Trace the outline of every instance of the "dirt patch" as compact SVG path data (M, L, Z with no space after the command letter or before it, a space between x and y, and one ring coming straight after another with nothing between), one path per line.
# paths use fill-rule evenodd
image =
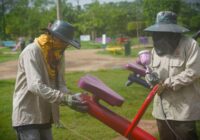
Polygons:
M10 61L2 63L0 63L0 79L11 79L16 77L17 69L17 60L13 61Z
M96 49L94 50L77 50L66 52L65 59L66 57L66 71L93 71L101 69L108 69L117 68L121 68L127 63L134 60L131 57L127 58L119 58L106 55L98 54L97 52L102 50L98 50Z
M156 122L155 120L141 120L138 125L138 127L139 127L148 133L154 136L155 136L155 135L158 131L157 127ZM119 136L113 139L114 140L129 140L127 139L126 138L122 136Z
M158 131L157 125L156 124L156 120L141 120L138 125L138 126L147 132L152 135L155 135Z
M66 64L65 62L66 67L65 70L66 72L77 71L93 71L101 69L105 69L120 68L127 63L133 61L133 58L130 57L126 58L119 58L106 55L99 54L96 52L101 50L94 49L92 50L69 50L65 51L65 56ZM1 63L0 64L0 79L11 79L16 77L17 69L17 60L13 61L12 61Z

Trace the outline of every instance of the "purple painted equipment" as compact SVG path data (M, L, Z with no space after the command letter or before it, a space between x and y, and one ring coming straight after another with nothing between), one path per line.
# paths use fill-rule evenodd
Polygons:
M150 51L148 50L145 50L141 51L138 53L139 57L139 61L140 61L142 65L146 66L150 64L151 56Z
M135 82L148 88L149 88L149 86L147 82L141 77L143 77L147 74L145 73L150 73L151 71L149 67L148 66L150 63L151 55L149 50L143 50L138 53L139 58L133 63L129 63L125 65L125 69L132 71L134 73L132 73L128 76L128 80L125 85L128 86L129 86L133 83Z
M124 101L123 97L122 97L116 93L116 92L109 88L101 81L95 77L88 75L87 75L83 77L79 80L79 87L83 88L89 92L93 93L95 98L95 100L97 100L101 99L108 103L109 104L113 106L120 106L122 105Z
M145 76L146 72L145 68L143 68L145 67L141 65L136 62L132 63L129 63L125 65L125 68L136 73L137 74L141 76Z
M94 95L90 96L86 94L82 94L81 99L86 102L88 106L88 114L89 114L103 123L130 140L156 140L156 138L151 135L137 126L137 125L154 96L157 89L157 87L150 93L145 101L142 105L140 110L138 112L134 118L132 122L114 112L113 112L101 104L99 101L101 98L104 102L105 101L111 105L120 106L121 106L124 100L121 96L108 87L101 81L95 77L90 75L86 75L79 80L79 87L93 94Z

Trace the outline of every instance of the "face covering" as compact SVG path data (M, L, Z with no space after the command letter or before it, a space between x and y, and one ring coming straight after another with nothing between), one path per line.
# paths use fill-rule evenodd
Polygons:
M166 55L172 55L178 46L179 40L180 42L181 35L180 33L176 33L164 32L154 32L152 36L155 50L157 54L157 55L161 56Z
M36 40L38 43L40 48L41 48L44 59L47 65L47 68L48 74L50 78L51 79L55 80L56 78L59 65L60 62L63 56L65 48L66 48L67 44L64 44L60 41L56 39L52 39L54 38L50 35L48 34L43 34L36 38Z

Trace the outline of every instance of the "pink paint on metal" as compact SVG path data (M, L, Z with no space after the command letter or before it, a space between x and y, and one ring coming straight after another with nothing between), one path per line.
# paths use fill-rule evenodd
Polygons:
M151 58L151 54L149 50L145 50L141 51L138 53L139 59L142 65L145 66L150 64Z
M146 72L146 70L143 66L136 63L136 62L134 63L129 63L125 65L125 68L138 74L141 76L145 76Z
M108 103L109 104L115 106L121 106L123 104L124 100L125 99L118 94L103 83L102 81L95 77L90 75L85 75L87 76L82 77L79 81L78 85L83 89L89 92L93 93L96 99L101 99Z

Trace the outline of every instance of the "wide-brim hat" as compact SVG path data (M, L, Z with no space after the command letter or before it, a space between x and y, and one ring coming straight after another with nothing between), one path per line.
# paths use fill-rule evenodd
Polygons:
M57 20L48 28L43 28L42 30L46 31L53 35L54 36L55 36L63 41L63 42L68 43L78 49L82 48L81 47L80 43L76 40L74 38L74 27L70 24L67 22L61 20Z
M177 25L177 17L175 13L170 11L163 11L158 13L156 18L156 22L155 24L148 27L143 31L154 32L165 32L182 33L190 31L186 28L179 25Z

